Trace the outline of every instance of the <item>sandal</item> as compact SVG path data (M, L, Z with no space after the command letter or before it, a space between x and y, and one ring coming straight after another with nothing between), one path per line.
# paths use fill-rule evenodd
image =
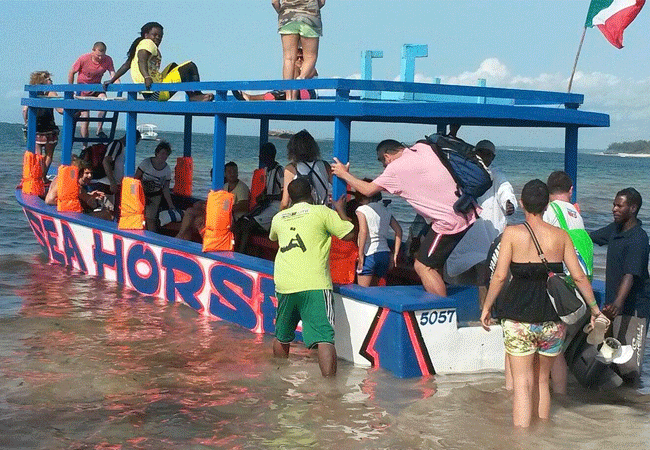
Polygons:
M598 345L602 343L605 338L605 334L611 322L609 319L602 315L597 317L595 321L595 325L592 327L591 323L589 323L584 327L583 331L588 334L587 339L587 343L591 345Z

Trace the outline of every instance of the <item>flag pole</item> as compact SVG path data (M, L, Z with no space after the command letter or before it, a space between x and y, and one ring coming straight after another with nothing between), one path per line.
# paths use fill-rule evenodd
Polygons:
M575 59L572 72L570 78L568 86L568 91L566 92L570 93L571 91L573 80L575 73L579 57L585 36L587 28L586 25L583 30L582 36L579 45L577 53Z

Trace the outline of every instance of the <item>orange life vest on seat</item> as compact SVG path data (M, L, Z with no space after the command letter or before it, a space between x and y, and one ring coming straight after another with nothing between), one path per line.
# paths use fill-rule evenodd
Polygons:
M254 171L251 182L250 192L249 207L249 211L252 211L256 205L257 201L257 197L266 190L266 168L259 168Z
M32 195L43 196L45 192L43 177L43 164L44 156L28 151L26 151L24 155L22 185L22 192L25 194Z
M187 157L178 157L175 169L175 182L173 190L174 194L189 197L192 195L193 171L193 161L192 157Z
M358 255L358 245L353 241L344 241L332 236L330 255L330 267L332 282L339 284L350 284L355 281L356 271L356 266Z
M83 212L79 197L78 167L74 166L60 165L58 169L57 180L56 178L58 192L57 193L57 210L61 212Z
M215 191L211 190L208 195L206 209L206 225L203 240L203 251L232 251L234 248L234 237L231 230L232 218L232 210L234 202L234 195L224 190Z
M124 177L122 181L120 212L120 217L118 225L118 229L141 230L145 229L145 219L144 215L145 199L144 191L142 185L141 180L130 177Z

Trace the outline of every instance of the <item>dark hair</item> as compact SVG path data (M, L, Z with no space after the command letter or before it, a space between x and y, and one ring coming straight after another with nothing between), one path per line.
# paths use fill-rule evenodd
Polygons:
M567 173L563 171L553 171L549 176L547 182L547 186L550 194L568 193L573 185L573 181Z
M261 145L259 153L259 159L264 162L272 163L275 159L277 152L275 145L270 142L268 142Z
M305 162L311 162L320 159L320 150L318 145L313 137L307 130L303 129L291 137L287 145L287 157L292 163Z
M101 41L97 41L99 42L95 42L92 48L93 50L97 48L98 47L100 47L104 49L105 52L107 47L105 43Z
M525 210L532 214L542 214L549 202L549 193L548 188L544 182L538 179L534 179L526 183L522 190L521 199Z
M170 155L172 151L170 144L169 143L169 142L163 140L157 145L154 151L155 155L158 155L161 151L166 150Z
M642 198L640 193L634 188L630 187L621 190L617 192L616 196L625 196L627 205L636 205L637 209L635 215L636 216L642 205Z
M366 196L361 194L362 197L367 198L368 198L370 202L380 202L383 198L380 190L378 192L374 194L371 196ZM363 178L363 181L368 182L372 182L373 180L369 178Z
M311 190L312 192L312 187L308 180L304 177L300 177L293 180L289 183L287 190L292 203L296 203L302 201L307 201L311 203L313 200Z
M401 149L407 147L402 143L398 141L392 139L388 139L380 142L377 146L376 150L379 155L383 155L387 153L390 154L395 154Z
M224 165L224 169L229 167L233 167L238 168L237 164L233 161L230 161Z
M135 56L135 52L138 45L144 38L144 36L150 32L154 28L158 28L163 32L163 26L157 22L149 22L142 26L140 33L140 37L136 38L132 43L127 53L127 60L132 61Z

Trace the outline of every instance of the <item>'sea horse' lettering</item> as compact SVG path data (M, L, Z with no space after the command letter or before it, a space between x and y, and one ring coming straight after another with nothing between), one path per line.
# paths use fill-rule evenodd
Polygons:
M201 313L209 312L213 315L227 321L233 322L258 333L272 333L274 329L274 319L277 303L272 276L176 250L160 247L95 229L71 226L65 221L27 211L26 216L39 244L53 261L91 275L113 280L131 287L141 293L161 297L170 302L182 301Z

